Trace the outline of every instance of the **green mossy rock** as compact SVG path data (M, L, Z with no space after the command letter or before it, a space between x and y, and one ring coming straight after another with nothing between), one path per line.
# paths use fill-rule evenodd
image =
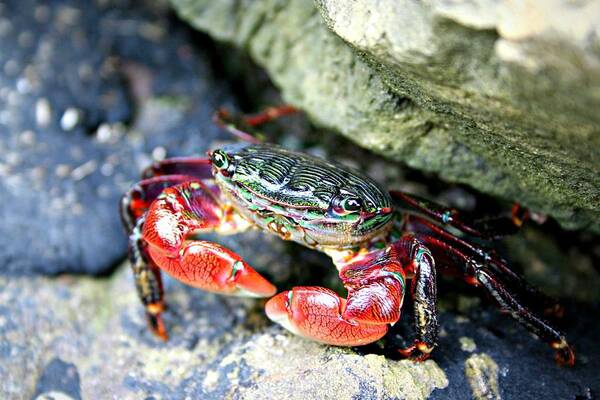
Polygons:
M367 1L350 2L319 0L316 4L301 0L224 1L189 0L170 0L178 13L195 27L215 37L244 49L267 70L287 101L304 109L316 123L333 129L359 144L389 158L403 161L412 167L435 172L445 179L468 184L482 191L509 200L516 200L537 211L551 215L567 228L584 228L600 232L600 107L600 45L597 38L598 10L593 3L577 6L552 2L540 11L530 4L523 10L512 10L508 4L479 1L460 6L445 3L437 6L407 1L382 1L372 8Z

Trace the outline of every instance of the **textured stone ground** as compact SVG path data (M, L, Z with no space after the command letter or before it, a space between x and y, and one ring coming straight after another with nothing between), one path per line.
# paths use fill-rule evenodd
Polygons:
M27 399L61 393L76 399L108 398L205 399L260 399L279 398L302 399L468 399L472 398L499 399L575 398L600 390L597 374L600 356L595 340L600 332L595 321L584 317L600 310L581 305L569 307L569 320L576 324L567 329L578 351L578 363L574 369L561 369L553 363L551 351L511 321L473 298L463 297L461 301L472 304L459 311L442 312L440 347L431 360L424 363L396 360L392 348L406 337L410 321L405 315L398 329L385 340L385 348L345 349L321 345L298 338L267 322L259 303L253 300L230 298L204 293L169 280L167 286L170 309L166 319L172 338L167 344L157 340L147 331L129 272L124 266L112 278L100 279L76 277L0 279L0 396L5 399Z
M214 296L167 279L169 343L160 342L148 333L127 265L123 263L125 244L116 209L118 196L132 183L141 167L166 155L199 154L229 138L210 123L211 113L221 105L239 105L251 110L282 101L264 73L251 65L244 56L186 28L162 2L92 1L0 2L0 199L4 205L0 213L0 399L222 399L471 399L592 398L600 392L598 332L599 246L594 234L562 232L554 221L528 227L522 233L499 244L499 248L528 279L566 302L567 314L564 323L578 354L575 369L560 369L552 362L552 351L511 320L495 311L475 290L445 279L440 280L441 344L430 361L420 364L398 359L393 350L411 338L410 301L406 302L402 319L384 340L366 348L344 349L320 345L293 336L266 320L260 301ZM358 167L385 184L469 210L491 212L509 207L463 187L448 185L434 177L385 160L313 126L305 117L295 116L266 132L273 141ZM239 252L283 290L296 285L320 285L341 289L335 271L325 256L256 232L217 240ZM402 133L421 132L419 115L434 115L410 101L401 102L367 66L330 33L327 40L340 58L320 61L323 66L337 64L342 77L352 77L334 93L340 98L358 88L376 87L401 110L406 110ZM319 65L300 41L304 35L316 41L325 30L314 8L302 20L308 29L298 34L298 69L289 71L286 59L280 59L280 73L301 76L304 61ZM355 116L386 104L356 93L356 103L331 102L349 126L360 127ZM265 36L254 43L274 59L282 44ZM257 36L270 20L266 17L236 29ZM291 3L267 15L282 15L307 6ZM309 79L332 78L332 70L312 71Z

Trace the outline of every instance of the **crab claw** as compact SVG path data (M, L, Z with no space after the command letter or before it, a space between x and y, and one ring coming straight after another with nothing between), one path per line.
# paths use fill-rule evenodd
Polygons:
M324 343L342 346L358 346L373 342L384 336L388 329L386 324L371 324L343 319L343 312L346 305L344 300L331 290L319 287L296 287L291 290L282 292L269 300L265 307L266 314L272 320L292 332L301 336Z
M276 292L276 287L269 282L245 262L239 255L216 243L205 241L191 241L186 244L175 259L150 249L150 255L160 264L167 273L189 285L208 291L237 296L262 297L272 297Z

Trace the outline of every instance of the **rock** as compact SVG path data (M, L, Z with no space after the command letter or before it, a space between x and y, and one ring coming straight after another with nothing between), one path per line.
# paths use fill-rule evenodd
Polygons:
M73 399L81 399L80 378L75 364L66 363L58 357L53 359L45 366L41 376L38 380L36 390L34 396L36 399L41 398L46 398L50 399L57 396L57 393L66 395Z
M407 1L355 2L319 0L317 6L302 0L275 1L213 2L202 0L170 0L178 13L198 29L247 50L258 63L265 67L287 101L304 109L317 124L335 129L357 143L378 153L420 169L435 172L444 179L466 183L484 192L507 199L516 200L537 211L551 215L567 228L585 228L600 232L600 187L598 118L600 75L598 47L598 5L592 1L576 5L556 0L542 7L530 1L517 10L512 2L438 2L434 4Z
M3 4L0 9L0 76L0 201L5 205L0 212L0 270L15 274L73 272L100 273L111 268L125 256L126 239L119 220L117 207L120 196L137 179L140 169L149 164L153 156L203 154L220 133L211 121L211 115L218 106L232 102L224 86L216 81L206 54L192 47L192 33L169 18L168 9L148 3L146 9L135 7L127 1L105 2L55 2L51 8L46 2L29 0Z
M600 390L596 372L600 366L600 356L596 339L600 333L594 317L599 310L590 306L568 307L573 322L566 331L577 347L578 364L572 369L560 368L554 364L551 350L509 319L486 305L468 308L464 313L449 309L442 312L440 345L429 362L419 363L398 359L394 348L408 340L411 321L408 310L394 331L379 345L353 349L327 346L299 338L270 323L264 315L261 301L207 294L167 278L166 289L170 307L165 319L172 338L165 343L152 337L146 327L142 308L136 296L131 275L127 268L120 268L114 276L102 279L80 276L51 278L43 277L0 277L0 397L9 399L24 398L142 398L207 398L265 399L272 398L309 399L469 399L474 397L511 399L570 398ZM291 282L277 276L275 281L283 288ZM266 244L251 236L243 239L256 245ZM282 255L275 249L273 257Z
M124 256L124 238L117 218L116 201L150 160L172 155L199 154L226 138L209 121L214 108L235 102L247 92L240 102L251 108L272 95L262 93L261 75L249 67L250 90L219 82L222 67L245 69L231 53L180 27L161 4L117 1L55 3L53 8L34 2L0 5L0 61L0 199L13 206L1 210L3 239L0 249L0 398L16 399L143 398L283 398L298 399L359 398L363 399L590 398L600 390L597 374L599 364L597 307L599 277L594 265L600 254L594 235L561 233L552 223L526 230L499 248L530 278L556 296L566 298L566 332L576 347L577 363L574 369L561 369L552 362L552 351L476 295L477 291L440 279L440 344L430 361L420 364L398 359L397 347L406 346L412 336L411 300L406 299L402 319L382 342L361 348L345 349L320 345L294 336L269 322L262 311L263 301L219 296L202 292L166 278L165 289L169 308L164 318L171 337L165 344L149 334L127 265L97 277L69 273L53 277L27 275L31 272L103 272ZM282 26L283 39L304 22L310 25L305 33L317 48L324 39L338 60L318 56L303 39L285 51L298 60L297 70L289 70L285 57L279 59L282 74L297 74L298 84L341 77L348 86L332 86L341 100L353 96L357 107L348 109L342 100L337 118L346 118L349 126L359 127L358 114L366 126L381 108L432 134L445 139L450 125L425 125L438 118L437 113L402 99L363 61L325 29L316 10L308 3L291 2L292 8L263 9L275 19L304 10L300 18ZM498 204L462 188L442 186L438 180L373 155L321 131L314 131L301 115L285 119L273 137L277 142L358 167L384 183L470 210L493 210ZM235 250L283 290L298 285L322 285L340 290L340 281L326 256L254 231L230 237L209 237ZM269 18L238 26L239 35L263 35L264 41L248 40L266 60L281 54L276 38L268 38ZM36 65L44 60L34 84L27 83L33 68L20 72L19 65ZM384 102L365 95L365 88L377 87ZM374 127L395 126L397 120L381 117ZM307 92L306 100L322 102L326 97ZM249 4L248 15L261 16L252 10L263 2ZM78 66L79 55L93 67ZM455 153L465 155L462 144L454 146ZM336 127L343 120L333 119L325 125ZM327 67L315 74L310 65ZM413 133L409 123L402 125L405 133ZM214 7L229 7L227 2L215 2ZM331 104L317 103L326 112ZM26 50L13 50L16 42Z

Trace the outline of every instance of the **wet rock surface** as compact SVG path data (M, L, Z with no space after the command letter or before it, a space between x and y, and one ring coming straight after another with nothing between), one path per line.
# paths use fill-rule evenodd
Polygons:
M304 0L220 2L201 0L171 0L174 7L186 21L219 40L230 42L248 51L257 62L266 68L286 100L301 107L320 125L332 128L364 147L422 170L434 171L447 180L466 183L486 193L521 202L531 208L551 215L566 227L600 230L600 160L597 153L600 121L595 111L599 106L598 5L593 2L572 3L557 1L541 4L529 1L519 10L509 1L440 2L426 3L412 1L352 2L329 0L310 2Z
M514 323L483 304L461 311L445 311L441 316L442 331L439 348L429 362L417 363L397 359L393 348L408 337L410 320L406 314L393 333L386 337L384 346L350 349L320 345L297 337L267 322L260 303L255 300L231 298L204 293L168 279L166 287L170 306L166 321L172 337L166 344L149 335L128 269L121 268L111 279L20 277L0 279L0 373L2 380L0 395L7 399L27 399L59 393L75 398L159 398L168 399L201 398L265 399L272 398L309 399L441 399L502 398L507 399L572 398L600 390L597 374L600 356L595 340L599 333L597 324L579 316L598 312L597 307L572 307L567 330L578 351L578 362L574 369L560 368L553 363L551 350Z
M57 2L15 1L0 3L0 125L0 200L5 206L0 211L0 269L13 273L102 272L115 265L126 251L126 241L116 212L119 198L137 177L141 168L156 158L177 155L203 154L220 133L209 120L215 109L231 101L225 89L212 76L208 56L199 49L190 47L192 33L171 18L164 7L148 4L147 8L133 7L129 2Z
M274 399L467 399L592 398L600 392L597 307L600 283L597 236L561 232L552 221L536 228L533 223L517 236L500 243L499 249L522 272L545 291L565 301L567 312L563 325L578 354L574 369L561 369L554 364L551 350L506 316L501 315L472 288L440 278L441 333L438 347L431 360L421 364L399 359L394 349L407 344L412 336L411 300L406 299L402 319L383 341L366 347L346 349L320 345L294 336L266 320L262 301L224 297L202 292L167 278L165 288L169 308L164 318L172 338L164 344L149 333L127 264L122 264L126 246L115 206L120 195L151 160L174 155L200 154L229 137L212 125L210 116L219 105L244 104L252 111L282 101L260 71L246 63L242 54L218 47L182 26L163 3L114 0L91 2L6 2L0 4L0 198L9 206L0 211L0 399L139 399ZM265 132L275 142L358 167L384 184L473 211L492 212L509 207L460 187L448 187L435 178L386 161L313 126L303 116L295 116ZM257 232L228 237L209 237L235 250L283 290L299 285L321 285L341 290L337 274L326 256ZM386 94L385 86L348 52L335 62L356 67L341 92L377 85ZM354 125L351 115L382 106L356 92L358 103L347 109L339 102L339 115ZM305 15L306 36L319 35L323 27L315 28L316 10ZM320 65L301 44L298 70L286 73L300 73L305 60ZM409 123L416 109L410 102L400 104ZM265 21L238 26L239 32L257 31ZM104 271L103 276L55 273ZM263 51L277 44L264 38ZM338 49L339 40L330 35L331 45Z

